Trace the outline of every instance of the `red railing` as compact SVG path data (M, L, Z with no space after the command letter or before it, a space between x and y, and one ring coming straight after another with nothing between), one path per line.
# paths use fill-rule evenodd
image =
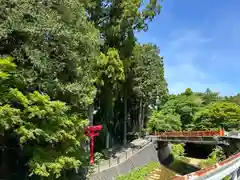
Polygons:
M153 135L161 137L205 137L220 136L224 136L225 133L223 129L219 129L221 130L209 131L186 131L170 132L159 132L153 133L150 135Z

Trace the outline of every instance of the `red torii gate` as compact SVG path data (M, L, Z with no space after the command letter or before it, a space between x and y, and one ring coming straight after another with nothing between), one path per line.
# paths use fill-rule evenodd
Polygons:
M85 131L85 135L89 137L90 139L90 164L94 164L94 138L95 136L99 136L99 132L95 132L97 131L101 131L102 127L102 125L98 125L94 126L88 126L86 130Z

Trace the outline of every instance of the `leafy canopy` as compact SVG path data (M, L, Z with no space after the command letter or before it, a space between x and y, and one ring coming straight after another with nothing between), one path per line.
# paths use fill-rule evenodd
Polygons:
M41 94L35 90L33 93L27 93L25 96L22 92L15 88L10 88L6 89L0 88L0 94L4 97L1 98L0 115L0 131L4 137L10 134L16 134L20 140L20 145L24 155L30 158L28 164L31 174L38 175L44 177L56 178L60 176L63 171L69 169L78 168L84 160L83 153L80 152L82 148L81 143L86 137L82 134L88 122L78 115L69 113L69 107L63 102L50 100L49 96ZM11 58L0 59L0 62L7 64L11 64L10 67L15 67L15 65L11 63ZM4 69L6 74L4 78L8 77L11 78L11 74L8 74L7 69Z
M19 136L22 149L27 153L26 155L32 155L29 162L30 173L46 177L50 176L53 177L60 177L62 170L67 169L78 168L81 164L81 155L78 154L79 152L81 142L84 138L83 133L88 121L82 119L76 115L68 115L68 108L63 102L57 101L50 101L50 98L46 95L42 95L36 91L27 95L24 95L16 89L9 89L9 93L5 93L7 97L4 104L0 108L0 120L1 118L0 128L1 132L5 131L14 132ZM12 107L12 102L18 103L19 108Z
M8 1L0 0L0 20L1 24L0 41L0 53L6 55L12 56L18 68L17 72L14 74L12 86L24 91L31 92L35 90L47 93L52 99L59 100L66 102L71 106L72 110L84 112L88 104L92 102L96 92L93 84L97 74L93 71L93 66L99 55L99 49L100 39L99 32L87 18L86 11L81 1L74 0L52 1L42 1L22 0L21 3L18 1Z
M220 127L224 127L225 129L229 131L234 130L239 130L240 120L240 106L234 103L228 102L216 102L207 106L206 106L196 113L196 115L194 119L195 129L200 129L204 130L213 129L219 129Z
M180 116L176 114L163 114L160 110L159 112L155 111L156 112L153 112L151 119L149 121L147 126L148 132L163 132L176 131L180 131L181 129L181 125Z
M211 130L218 129L222 127L229 131L234 131L239 130L240 126L240 118L239 120L240 106L233 102L229 102L229 99L225 98L219 96L219 93L213 92L208 88L204 93L194 92L189 88L187 88L184 93L177 95L171 95L166 103L161 107L159 111L155 112L149 122L149 131L172 131L177 125L184 130L190 130L188 131L197 130ZM173 126L173 122L164 120L170 117L177 117L180 119L180 123Z

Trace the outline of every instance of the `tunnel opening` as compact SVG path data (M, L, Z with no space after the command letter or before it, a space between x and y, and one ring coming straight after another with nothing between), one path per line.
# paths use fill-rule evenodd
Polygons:
M211 153L215 147L215 145L198 144L190 143L186 143L184 149L185 147L185 155L189 157L202 159L206 159Z

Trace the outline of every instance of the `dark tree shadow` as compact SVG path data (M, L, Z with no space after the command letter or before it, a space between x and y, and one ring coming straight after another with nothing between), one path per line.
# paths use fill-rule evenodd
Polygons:
M200 167L195 166L187 163L182 160L174 158L174 157L171 153L164 161L160 161L162 162L160 163L168 169L176 173L177 174L181 175L185 175L196 171L200 170Z
M198 167L183 161L178 159L173 158L173 162L169 165L165 166L167 168L173 171L178 174L183 175L184 175L200 170L200 167Z

